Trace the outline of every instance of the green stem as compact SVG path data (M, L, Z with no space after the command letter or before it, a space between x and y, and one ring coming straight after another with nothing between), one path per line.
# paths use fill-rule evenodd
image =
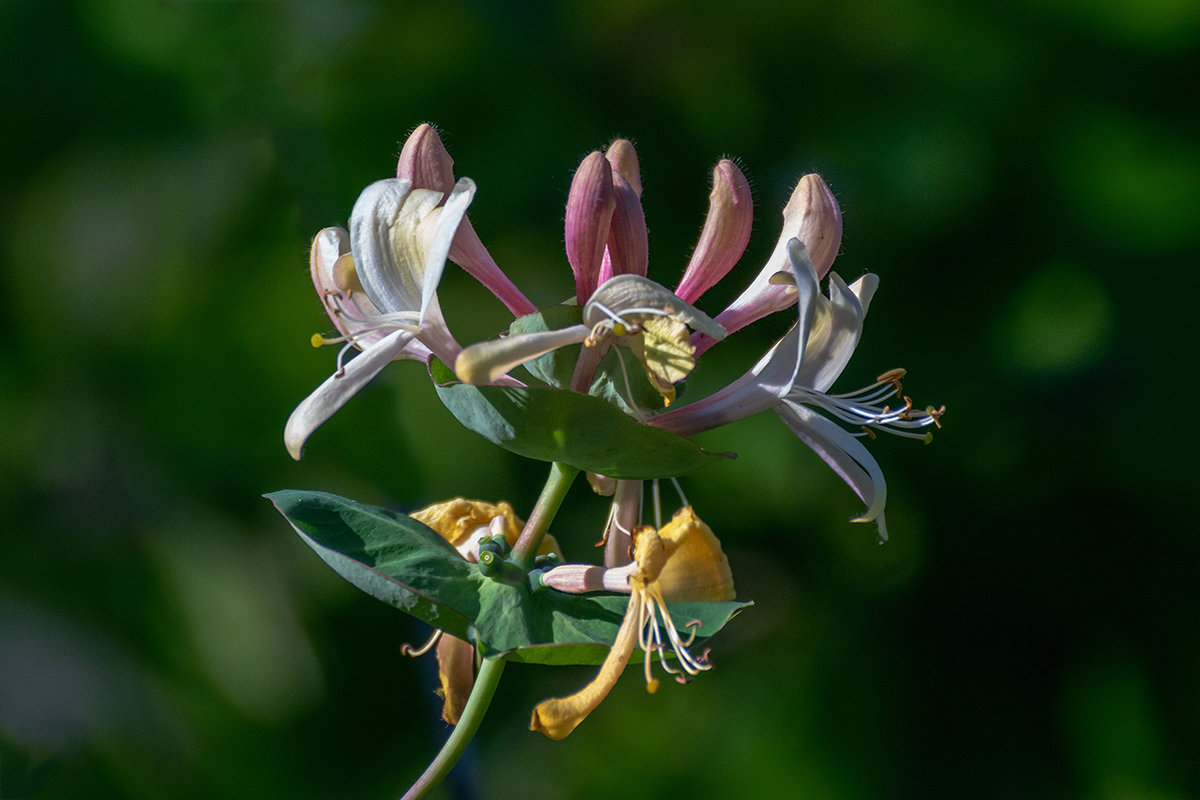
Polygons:
M483 660L470 695L458 722L440 752L417 781L409 789L401 800L417 800L423 796L446 776L457 762L478 728L489 706L497 687L506 661L502 658Z
M580 470L575 467L554 461L551 466L550 474L539 498L512 552L512 561L526 571L532 568L540 546L551 522Z

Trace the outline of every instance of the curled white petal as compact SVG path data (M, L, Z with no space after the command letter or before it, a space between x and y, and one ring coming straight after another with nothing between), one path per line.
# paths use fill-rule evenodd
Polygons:
M638 314L644 309L660 311L669 310L671 315L681 321L694 331L699 332L718 340L726 337L726 330L711 318L677 296L667 288L640 275L625 273L613 277L603 283L589 299L583 310L583 322L590 327L609 319L608 313L625 314Z
M359 355L350 361L343 370L327 379L292 412L285 427L284 440L289 454L296 460L300 459L306 441L316 429L333 415L345 402L362 388L390 362L401 355L412 340L414 332L410 330L397 330L367 348Z
M806 357L802 360L794 381L795 385L820 391L826 391L841 374L852 355L861 337L865 311L857 295L851 291L837 273L829 273L829 298L818 298L814 323L808 338Z
M431 303L432 303L456 234L476 191L476 185L469 177L459 179L446 199L435 220L425 242L425 259L423 267L423 282L421 292L420 312L423 319Z
M398 263L392 241L392 231L401 210L412 194L411 182L406 179L385 179L371 184L364 189L355 204L350 219L350 238L358 275L369 298L384 313L420 310L421 283L417 264ZM441 196L437 193L418 189L422 193L415 200L431 210Z
M886 499L886 483L881 469L875 459L856 437L828 419L801 405L785 401L776 408L780 416L792 431L833 469L854 491L867 506L866 511L851 521L858 522L877 521L880 541L886 541L888 536L884 514Z

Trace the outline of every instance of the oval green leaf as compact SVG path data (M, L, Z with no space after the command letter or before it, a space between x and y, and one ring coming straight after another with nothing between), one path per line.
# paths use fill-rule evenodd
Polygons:
M549 462L559 462L615 478L628 479L653 479L682 475L727 458L730 454L711 454L692 441L663 430L642 425L611 404L596 397L552 388L477 386L458 382L449 369L435 360L430 365L440 400L463 425L517 455Z

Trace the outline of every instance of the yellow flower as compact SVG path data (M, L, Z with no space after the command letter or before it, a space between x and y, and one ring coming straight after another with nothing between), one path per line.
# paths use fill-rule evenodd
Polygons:
M568 697L548 699L537 705L532 714L530 728L558 741L564 738L603 701L623 671L636 646L645 652L644 666L648 692L657 691L658 681L651 675L651 663L656 652L664 669L682 682L712 667L705 654L696 657L688 649L693 637L684 638L675 625L666 606L666 601L694 601L721 602L735 599L732 575L726 558L713 531L695 515L691 506L680 510L668 524L657 531L647 525L634 530L635 558L631 565L607 570L609 579L599 581L603 585L611 585L614 573L626 573L631 598L617 636L595 679L578 692ZM559 568L564 576L585 579L569 565ZM678 661L676 667L668 665L666 651L668 645ZM549 586L557 586L553 569L543 578Z
M509 545L515 544L525 523L516 516L511 505L506 502L495 504L460 497L432 505L411 514L412 518L431 528L453 546L469 563L478 561L480 539L503 534ZM437 693L444 698L442 717L449 724L457 724L474 684L476 664L474 648L470 643L438 630L425 645L418 649L405 646L404 653L416 656L424 654L436 644L436 655L441 686ZM546 535L538 554L557 553L559 548L553 536Z

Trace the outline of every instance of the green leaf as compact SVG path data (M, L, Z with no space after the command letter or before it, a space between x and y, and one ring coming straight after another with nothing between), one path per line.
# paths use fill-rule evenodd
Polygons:
M643 479L673 477L687 473L732 456L708 453L692 441L660 429L642 425L611 404L596 397L552 388L528 387L475 386L459 382L448 368L434 360L430 368L441 402L466 427L510 451L529 458L562 463L616 478Z
M533 642L508 651L508 659L521 662L561 665L574 664L597 665L601 663L615 637L629 601L628 596L611 594L571 595L552 590L533 594L535 601L544 598L540 613L567 614L565 618L557 620L555 644L548 646ZM751 602L710 602L668 603L675 626L686 634L687 625L696 622L697 641L711 637ZM643 659L643 653L636 649L629 662L640 663ZM582 607L576 607L577 601L583 601ZM608 612L601 617L600 609Z
M475 645L486 658L504 655L523 662L554 664L600 664L616 634L629 599L623 595L571 595L552 590L531 591L527 580L508 582L486 578L432 530L406 516L325 493L285 490L267 495L308 545L344 578L363 591ZM698 636L711 636L747 603L672 603L672 615L679 627L699 619Z
M469 563L436 532L408 516L322 492L283 490L266 495L306 543L338 574L364 592L453 635L467 640L473 623L480 613L479 584L484 580L475 566Z

